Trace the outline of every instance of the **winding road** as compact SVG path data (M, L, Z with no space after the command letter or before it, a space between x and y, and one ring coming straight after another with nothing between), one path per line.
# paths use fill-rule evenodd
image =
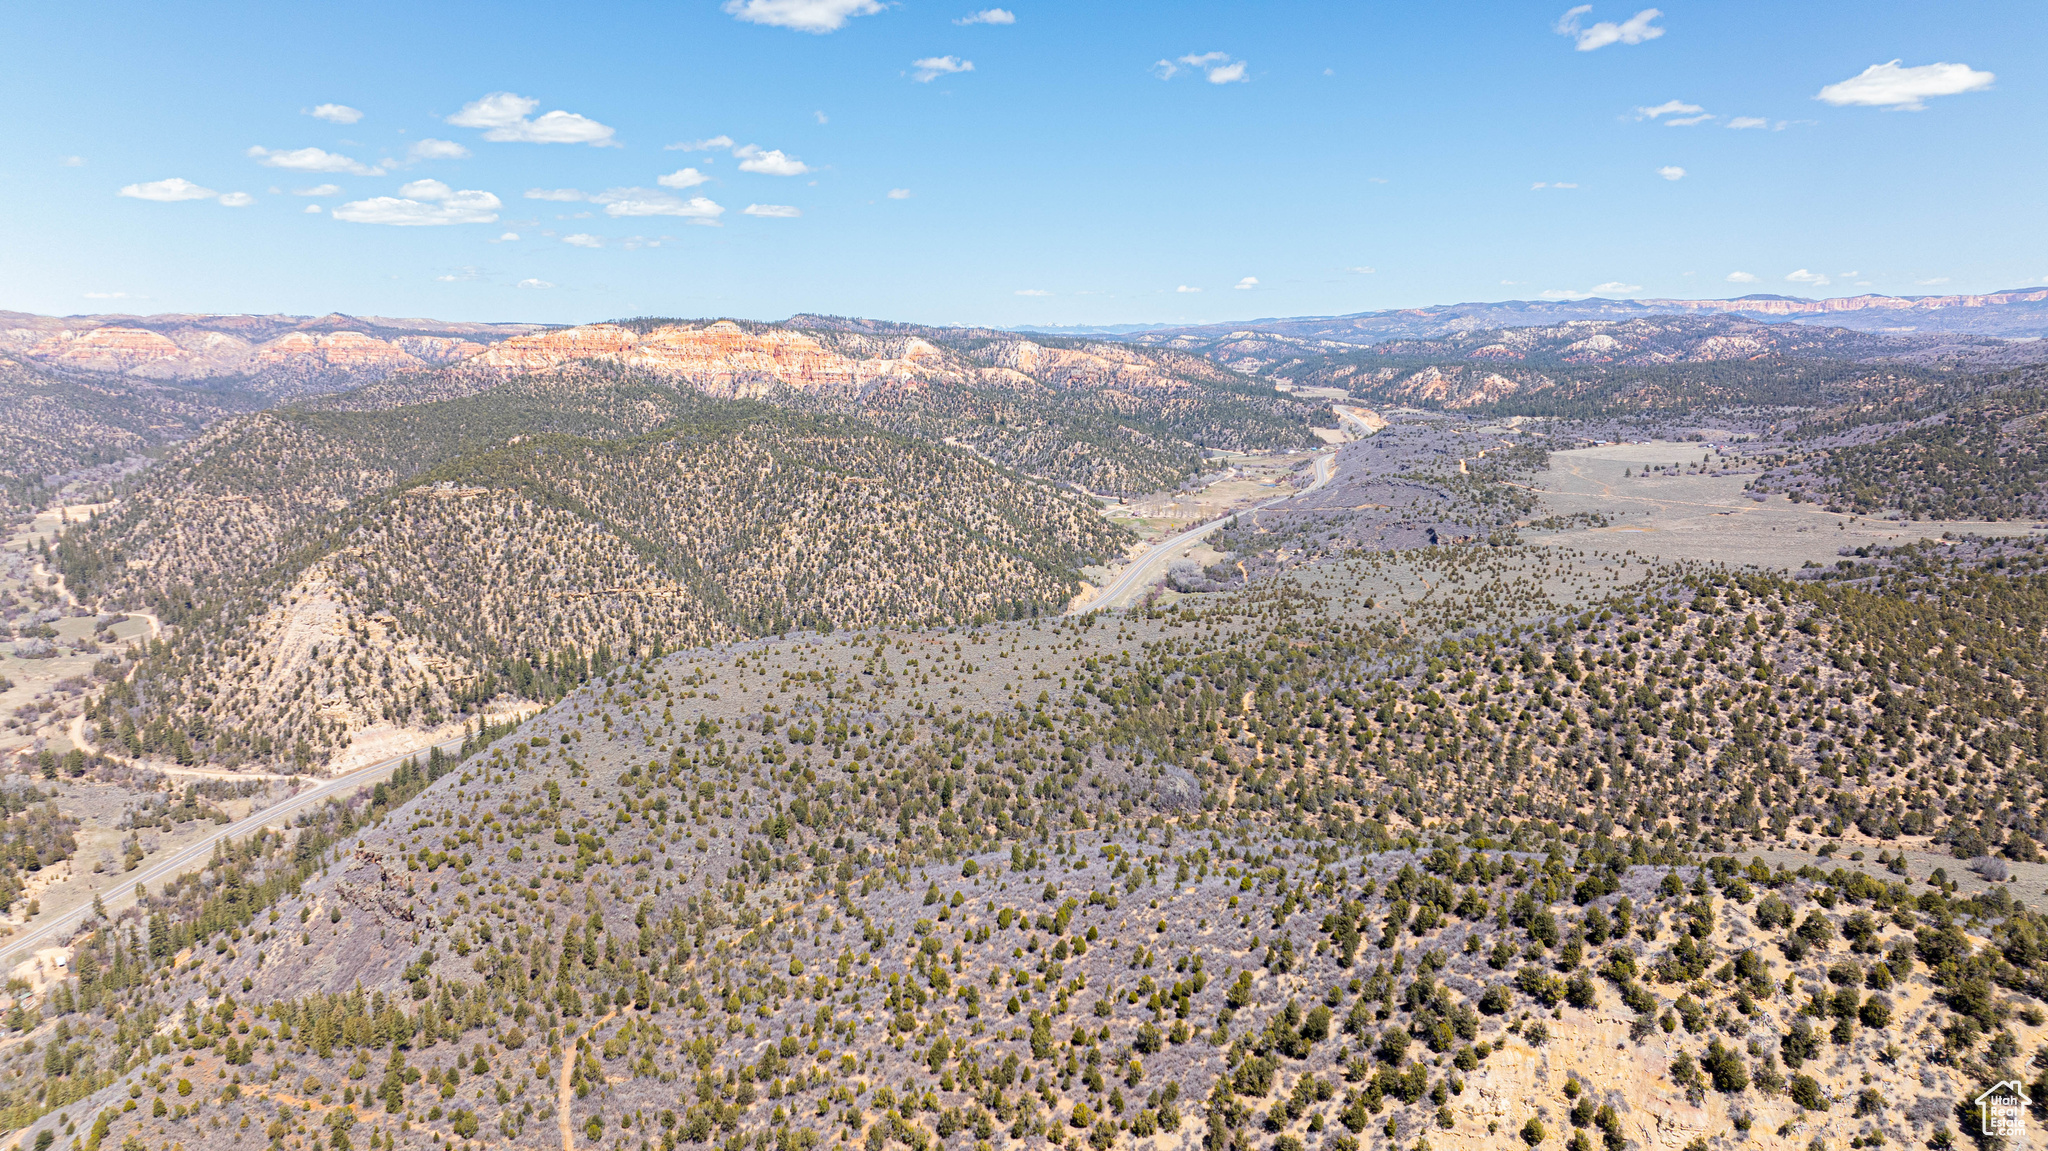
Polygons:
M1332 449L1317 456L1314 462L1315 479L1310 485L1298 491L1270 499L1183 531L1156 545L1142 557L1128 566L1098 595L1070 610L1070 614L1122 608L1164 574L1167 567L1183 550L1192 546L1233 518L1247 512L1268 508L1312 493L1327 485L1334 478L1336 450Z
M216 842L246 836L330 799L379 782L407 758L426 756L429 747L424 747L327 779L225 827L209 837L176 850L159 859L147 861L135 871L115 877L113 886L98 893L110 915L134 903L133 888L139 884L159 888L163 882L209 862ZM89 899L74 908L51 914L48 919L0 943L0 973L31 958L36 950L65 942L92 911ZM434 745L446 751L460 750L461 738Z

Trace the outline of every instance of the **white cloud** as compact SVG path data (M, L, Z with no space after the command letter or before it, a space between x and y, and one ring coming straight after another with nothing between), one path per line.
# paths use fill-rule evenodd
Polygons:
M1945 284L1950 282L1950 277L1943 276L1920 280L1915 283L1921 286L1935 286ZM1848 273L1847 275L1853 275L1856 273Z
M565 143L598 146L619 146L613 139L614 129L578 114L557 110L529 119L530 114L540 105L538 100L503 91L489 94L466 105L445 121L456 126L485 129L484 140L495 142Z
M956 19L953 23L964 26L980 24L991 25L1012 25L1017 21L1013 12L998 7L981 10L964 17Z
M1728 274L1725 279L1728 283L1755 283L1759 279L1756 275L1742 271L1735 271Z
M83 167L86 163L83 157L75 155L69 155L61 158L59 162L61 166L70 167Z
M1198 287L1193 287L1186 285L1180 285L1174 290L1178 293L1189 294L1202 292L1202 289Z
M1153 67L1154 74L1163 80L1178 74L1183 66L1204 72L1208 81L1213 84L1222 84L1248 81L1246 62L1232 60L1230 54L1220 51L1184 55L1175 61L1158 60Z
M1541 298L1555 300L1580 300L1589 298L1593 293L1562 289L1548 289L1539 293Z
M1014 294L1021 297L1050 297L1054 295L1051 291L1039 289L1021 289L1015 291Z
M319 205L315 204L308 204L303 211L304 214L319 214L323 212L323 208Z
M710 178L693 167L684 167L675 172L657 177L657 184L665 188L684 189L697 186L707 182Z
M311 187L295 189L291 194L301 196L331 196L339 193L343 190L337 185L330 183L323 183Z
M1356 266L1345 269L1348 272L1355 274L1375 274L1375 268L1368 266Z
M413 160L451 160L467 158L471 155L470 151L460 143L432 138L424 138L412 144L408 151L408 157Z
M324 103L316 106L305 114L333 123L346 125L355 123L361 120L364 114L359 110L346 105L335 103Z
M1594 294L1609 294L1622 295L1639 293L1643 290L1642 286L1628 284L1618 281L1611 281L1594 286L1592 290Z
M1548 182L1538 181L1531 185L1531 190L1550 189L1556 189L1569 190L1576 189L1580 186L1575 182Z
M812 169L795 157L789 156L779 150L764 150L752 143L733 150L733 155L741 160L740 169L745 172L783 176L794 176L809 173Z
M1702 113L1697 115L1676 117L1663 122L1668 127L1675 127L1690 126L1705 122L1711 121L1717 118L1714 114Z
M949 75L974 71L973 62L953 56L943 56L923 58L913 61L913 67L917 70L914 78L919 82L929 82L942 75Z
M551 289L555 287L553 283L543 280L529 277L518 282L516 286L523 289Z
M820 34L838 30L852 17L879 13L886 6L878 0L727 0L721 10L742 21Z
M520 239L519 233L508 231L503 233L490 243L516 242Z
M454 190L436 179L409 182L400 188L400 197L378 197L346 203L332 210L333 217L341 221L394 226L431 226L496 222L502 204L494 194L478 190Z
M1557 34L1575 37L1577 51L1590 51L1616 43L1633 45L1661 37L1665 30L1651 23L1663 14L1656 8L1643 9L1624 22L1600 22L1582 27L1580 18L1593 9L1591 4L1582 4L1568 10L1552 28Z
M1731 118L1726 126L1731 129L1760 129L1769 127L1769 120L1759 117L1742 116Z
M584 233L578 233L562 237L562 242L574 246L591 249L602 248L604 241L599 237Z
M912 194L910 190L905 188L892 188L887 193L887 198L895 200L901 200L911 198Z
M1806 284L1814 286L1824 286L1830 283L1829 277L1824 274L1813 272L1803 268L1789 274L1784 277L1787 282Z
M1689 115L1703 112L1703 107L1674 99L1655 106L1637 107L1635 110L1639 119L1655 119L1667 115Z
M524 198L528 199L553 202L579 202L588 198L584 193L575 189L553 189L533 188L524 192Z
M665 146L664 150L703 151L729 149L734 146L734 140L725 134L713 137L694 141L676 143Z
M792 205L751 204L742 210L745 215L763 218L795 218L801 216L801 211Z
M1676 181L1684 178L1688 172L1682 167L1671 165L1658 168L1656 174L1668 181Z
M83 298L96 300L125 299L129 297L128 293L120 291L112 292L86 292L82 294Z
M702 196L692 197L686 200L668 192L639 188L614 188L590 197L591 202L603 205L607 215L614 218L668 216L699 220L714 220L726 210L722 206Z
M385 174L382 168L363 164L347 156L328 152L316 147L287 150L272 150L253 145L244 153L265 166L303 172L346 172L357 175L372 176Z
M480 278L477 269L473 266L459 269L453 272L440 275L434 278L439 282L447 283L462 282L471 282Z
M1237 283L1232 287L1236 290L1250 290L1256 288L1259 284L1259 280L1253 276L1245 276Z
M821 110L816 110L813 114L817 123L821 125L829 123L827 115Z
M170 178L162 180L128 185L121 188L117 195L158 202L175 202L212 199L219 195L216 191L193 183L182 178Z
M222 205L232 207L246 207L255 203L255 198L244 192L234 192L221 195L218 199Z
M1855 77L1822 88L1815 98L1835 106L1856 105L1920 111L1926 98L1964 93L1988 88L1996 80L1993 73L1975 70L1964 64L1942 63L1905 67L1896 59L1887 63L1872 65Z

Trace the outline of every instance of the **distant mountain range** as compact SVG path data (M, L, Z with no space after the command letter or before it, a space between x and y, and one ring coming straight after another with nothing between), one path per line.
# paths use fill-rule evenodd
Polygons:
M1282 317L1183 327L1061 329L1036 327L1033 331L1084 333L1151 343L1172 335L1221 336L1242 330L1353 344L1368 344L1397 339L1432 338L1472 331L1551 325L1584 320L1628 320L1652 315L1725 314L1770 321L1814 324L1876 332L1951 332L2017 338L2048 337L2048 286L1982 294L1906 297L1871 294L1819 300L1760 293L1726 300L1638 299L1526 300L1475 302L1318 317Z

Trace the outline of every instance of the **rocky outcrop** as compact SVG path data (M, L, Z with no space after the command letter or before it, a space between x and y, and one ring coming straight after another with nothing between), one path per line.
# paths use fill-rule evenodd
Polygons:
M896 355L852 356L830 347L809 333L778 328L749 329L727 319L700 326L664 325L642 333L621 325L594 324L510 338L472 358L469 366L515 373L542 370L581 360L610 362L682 380L709 394L727 397L758 397L783 386L801 391L845 395L861 395L882 384L916 388L935 380L963 378L965 368L939 347L919 338L902 341Z
M194 381L243 376L257 392L288 393L351 387L397 372L452 364L478 355L503 338L535 331L534 325L490 325L332 315L310 317L188 315L49 317L0 312L0 351L24 363L166 381Z

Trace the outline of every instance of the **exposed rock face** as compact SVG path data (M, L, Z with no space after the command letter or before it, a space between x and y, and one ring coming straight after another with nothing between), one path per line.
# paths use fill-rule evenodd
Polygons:
M1985 308L2048 301L2048 289L2024 289L1976 295L1957 295L1902 297L1874 294L1817 300L1775 296L1752 296L1729 300L1695 300L1647 299L1639 301L1643 306L1676 311L1715 312L1739 312L1763 315L1811 315L1876 310L1901 311L1934 311L1952 308Z
M917 387L935 378L957 378L963 373L946 353L923 339L904 340L895 355L850 356L803 332L777 328L751 331L727 319L703 326L665 325L641 334L621 325L595 324L510 338L474 357L471 365L515 372L542 370L578 360L608 361L681 379L710 394L726 397L758 397L782 385L804 391L857 395L884 384Z
M475 356L500 339L533 331L534 325L492 325L342 316L301 317L200 315L47 317L0 312L0 350L23 362L164 381L188 381L237 376L250 377L256 391L292 392L354 386L394 372L445 365ZM308 389L308 381L318 379L324 386Z

